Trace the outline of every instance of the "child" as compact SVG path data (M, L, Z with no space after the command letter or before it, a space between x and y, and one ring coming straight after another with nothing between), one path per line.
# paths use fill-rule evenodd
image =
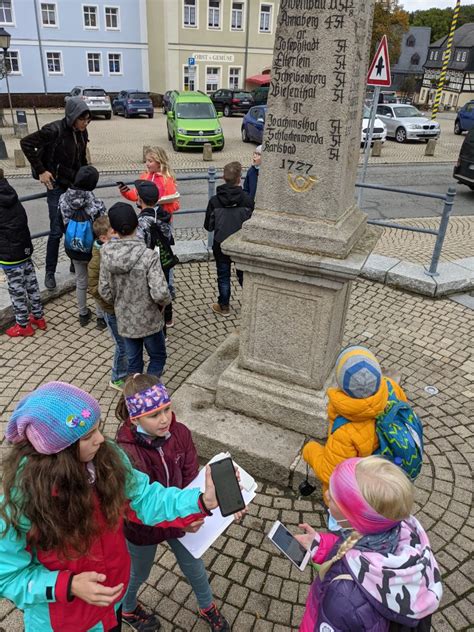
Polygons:
M136 235L138 224L137 215L131 205L120 202L113 205L109 211L109 221L118 238L110 241L102 247L99 281L99 293L106 302L113 304L117 320L118 332L124 339L128 362L128 370L130 374L143 372L143 346L147 350L150 360L148 367L148 373L159 376L163 373L166 360L166 349L163 331L163 309L171 300L158 253L149 249Z
M380 365L373 354L363 346L350 346L343 350L337 358L335 366L335 377L339 388L329 388L327 392L329 401L328 406L329 427L327 443L323 446L313 440L306 444L302 454L304 459L313 469L323 486L323 493L327 490L330 477L337 464L351 457L363 457L371 455L379 446L375 426L377 415L385 410L389 397L389 390L392 390L398 399L406 402L407 398L401 387L392 379L382 376ZM332 431L337 416L345 417L349 422Z
M88 268L88 263L92 256L92 245L93 241L92 224L99 216L107 214L104 203L95 197L93 191L96 187L99 179L99 172L92 166L83 166L78 171L73 184L59 199L59 209L66 233L65 242L65 249L73 264L76 278L76 292L79 315L79 322L81 326L86 326L91 318L92 312L87 306ZM90 235L90 240L85 239L83 244L76 244L74 239L69 240L67 227L70 221L84 223L89 221L89 226L85 224L85 236ZM98 312L98 320L103 315Z
M171 401L165 388L154 376L137 374L127 379L116 412L118 419L123 422L118 431L117 441L127 454L136 468L146 473L152 481L157 481L165 486L186 487L198 474L198 456L189 429L183 424L177 421L171 407ZM214 632L223 632L231 629L215 605L205 568L201 559L195 559L179 541L184 534L183 530L174 528L150 527L130 523L125 526L125 535L132 560L131 579L124 599L123 619L140 632L139 621L134 613L137 603L136 596L140 585L147 580L151 570L158 544L166 540L173 552L183 573L191 584L199 605L199 616L203 618ZM202 521L197 521L184 530L197 531Z
M441 576L426 534L419 522L412 514L414 489L412 484L399 467L381 457L373 456L365 458L351 458L337 465L330 478L329 491L329 504L332 514L340 523L343 530L342 536L326 533L317 534L307 523L299 526L307 533L295 536L304 547L313 549L312 560L320 565L319 574L310 588L300 632L326 631L394 632L408 629L428 632L430 626L431 614L437 610L442 596Z
M6 439L14 446L2 465L4 497L0 497L0 596L9 599L24 611L25 632L120 632L121 602L129 580L130 560L123 533L123 517L150 525L191 515L188 520L196 520L217 506L210 468L206 472L206 491L200 494L199 489L183 490L163 487L132 467L127 457L112 441L105 440L99 429L100 411L98 402L86 392L72 385L60 382L50 382L39 387L19 402L6 428Z
M6 275L9 293L15 317L16 324L6 330L6 334L11 337L25 337L35 335L32 325L44 331L47 327L42 306L39 287L31 257L33 249L26 212L23 206L19 201L17 193L10 185L4 175L3 169L0 169L0 267ZM31 315L29 308L29 302L31 306Z
M100 254L102 245L108 242L113 237L113 233L109 220L107 216L102 216L95 220L93 227L96 238L93 248L91 260L88 269L88 287L90 292L101 309L111 336L115 343L115 350L111 378L109 385L112 388L121 391L128 372L127 369L128 366L124 340L118 332L116 318L113 305L105 301L100 295L98 290L100 270Z
M255 149L253 153L252 166L248 170L244 181L243 190L250 196L253 201L255 201L258 183L258 179L261 162L262 145L258 145Z
M244 222L251 217L255 204L248 194L243 191L240 184L242 169L240 162L232 162L225 165L223 176L226 184L218 186L216 195L209 200L204 224L204 228L209 231L214 231L213 252L216 264L219 296L217 302L210 307L215 313L225 317L230 316L231 278L231 258L222 252L221 243L231 235L240 230ZM243 272L236 269L236 273L240 286L243 282Z

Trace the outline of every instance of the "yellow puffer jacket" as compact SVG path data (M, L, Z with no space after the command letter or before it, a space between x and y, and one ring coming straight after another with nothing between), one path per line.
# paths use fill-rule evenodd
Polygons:
M378 447L378 441L375 429L375 417L385 409L388 399L388 393L387 380L391 383L398 399L407 401L406 395L400 386L389 378L384 377L378 391L371 397L364 399L351 398L339 388L328 388L328 413L329 423L327 443L323 446L313 440L304 446L302 455L304 459L312 468L322 483L324 495L328 487L330 477L337 464L351 457L363 457L371 455ZM336 416L342 416L351 421L330 434Z

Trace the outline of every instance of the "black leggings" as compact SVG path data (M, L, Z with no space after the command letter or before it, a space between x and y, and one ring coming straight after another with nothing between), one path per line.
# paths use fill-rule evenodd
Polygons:
M122 628L122 624L121 626L122 620L122 608L121 606L117 612L117 625L113 628L108 631L110 632L121 632Z

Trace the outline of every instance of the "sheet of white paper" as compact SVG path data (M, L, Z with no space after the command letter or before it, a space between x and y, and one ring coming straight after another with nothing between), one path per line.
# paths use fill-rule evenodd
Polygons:
M195 533L186 533L184 537L180 538L180 541L196 559L201 557L214 542L228 527L234 520L234 516L223 517L218 507L213 512L212 516L206 518L202 527ZM257 484L251 475L236 464L240 473L242 489L242 493L246 506L256 497ZM204 492L205 480L205 468L202 468L197 476L186 488L193 488L198 487ZM208 463L218 461L231 455L228 453L221 453L214 456Z

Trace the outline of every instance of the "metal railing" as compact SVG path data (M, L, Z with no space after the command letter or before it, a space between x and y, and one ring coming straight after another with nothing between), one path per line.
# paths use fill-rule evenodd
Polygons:
M436 236L435 243L429 269L426 274L433 277L439 274L437 270L456 194L456 187L450 186L446 194L438 194L395 187L389 187L381 185L362 183L356 183L356 187L435 199L444 202L443 209L438 230L405 225L383 220L368 220L368 224L390 228L428 234ZM207 173L179 174L175 177L178 182L208 180L208 200L215 194L217 180L222 178L222 174L218 174L216 167L209 166ZM206 208L192 208L175 211L174 215L180 215L204 213ZM19 198L21 202L25 202L47 197L45 192ZM97 189L103 189L117 186L115 182L98 184ZM32 239L48 236L49 230L32 235ZM213 238L213 233L208 233L208 247L212 248ZM124 183L132 185L136 178Z

